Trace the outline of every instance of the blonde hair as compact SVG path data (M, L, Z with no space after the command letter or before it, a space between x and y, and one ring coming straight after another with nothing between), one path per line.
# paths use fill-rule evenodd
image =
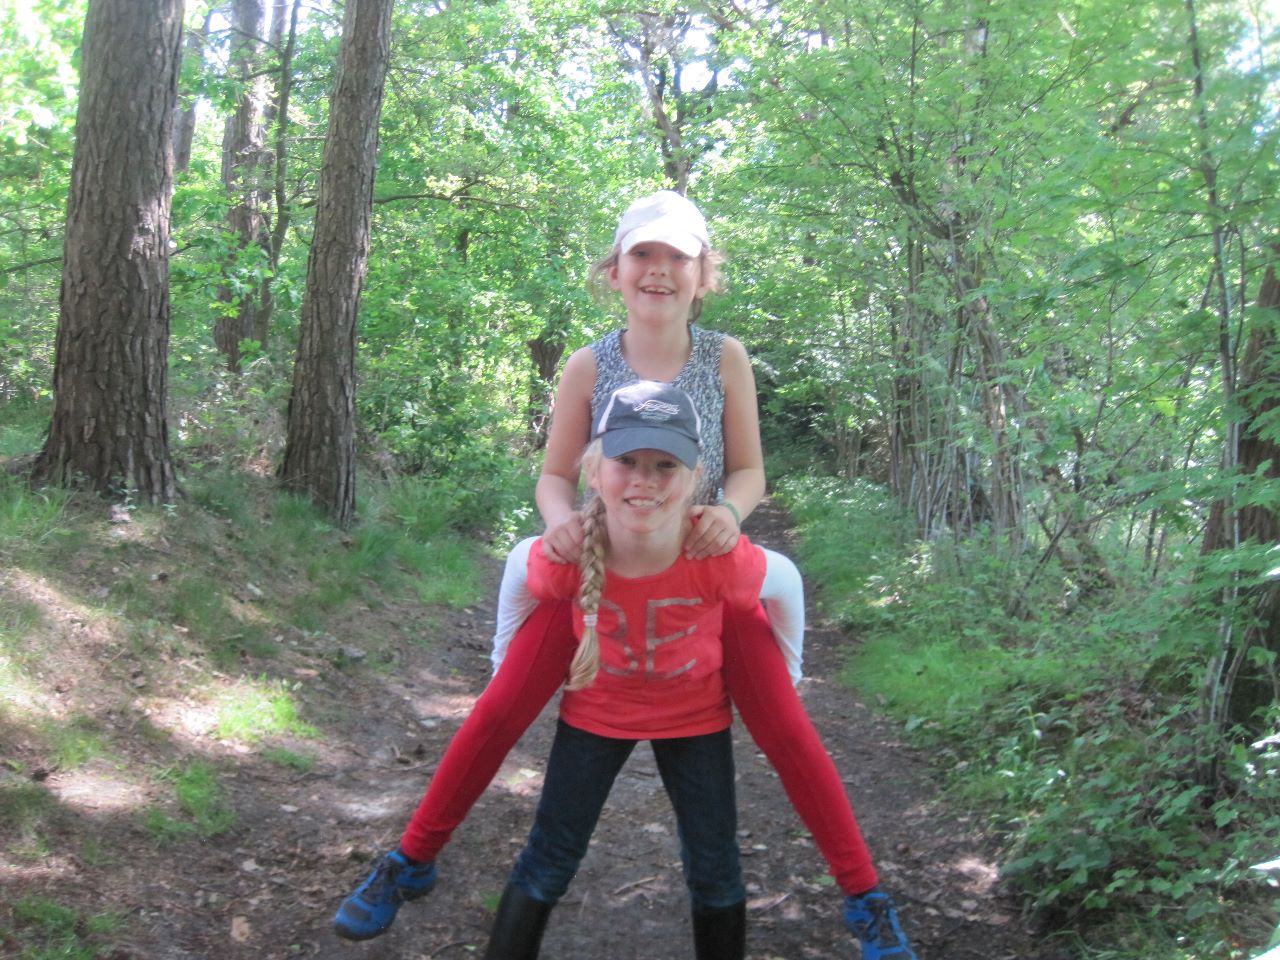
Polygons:
M721 293L725 287L721 267L725 259L720 252L704 247L698 258L700 267L700 280L708 293ZM593 298L598 302L603 302L610 291L605 277L609 271L618 265L620 257L619 249L615 246L609 254L592 265L589 272L587 286ZM702 311L704 297L695 297L690 312L689 324L696 322Z
M590 685L595 679L600 669L600 650L597 618L605 580L605 560L608 547L608 538L605 507L601 496L594 494L589 497L582 510L583 544L579 562L581 574L577 601L583 617L582 635L570 667L566 690L578 690ZM589 477L594 473L603 457L602 442L598 437L587 448L582 457L582 464ZM692 473L685 501L691 500L696 487L696 477L701 468L700 463Z
M579 562L581 573L578 601L583 617L582 635L570 666L567 690L576 690L586 687L594 681L600 667L600 653L597 618L605 577L605 556L608 543L604 504L600 496L592 496L585 505L582 514L582 521L584 538Z

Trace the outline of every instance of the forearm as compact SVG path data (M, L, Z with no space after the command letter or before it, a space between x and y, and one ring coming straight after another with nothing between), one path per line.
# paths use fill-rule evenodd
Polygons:
M760 502L765 492L765 474L762 467L748 467L732 471L726 475L723 486L724 491L723 500L732 504L740 519L745 520Z
M565 522L575 510L576 484L559 475L544 473L540 476L535 489L535 501L547 529L553 528Z

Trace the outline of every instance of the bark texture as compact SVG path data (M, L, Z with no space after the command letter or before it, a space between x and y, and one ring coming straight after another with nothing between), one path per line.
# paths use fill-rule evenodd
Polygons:
M301 313L301 332L288 417L287 441L280 479L286 488L306 495L343 526L353 521L355 509L355 361L358 307L367 264L380 113L388 59L392 0L349 0L345 9L341 58L331 108L319 186L315 228Z
M33 471L38 482L80 482L105 494L134 496L148 502L167 502L176 495L166 416L169 321L168 266L173 155L172 144L182 32L183 0L90 0L84 29L80 96L66 230L54 377L55 405L49 434Z

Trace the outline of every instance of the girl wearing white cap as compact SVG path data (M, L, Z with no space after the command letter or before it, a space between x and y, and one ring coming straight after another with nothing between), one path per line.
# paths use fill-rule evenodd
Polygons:
M695 205L673 191L659 191L634 202L619 221L611 253L593 273L621 297L627 313L626 327L570 355L561 375L536 498L546 529L537 546L550 561L576 563L583 541L582 517L576 505L580 452L602 403L618 387L644 378L673 384L691 395L702 422L702 475L688 514L692 524L683 549L690 560L724 554L738 542L741 522L763 497L765 485L754 381L746 351L736 339L693 325L704 296L718 287L717 257L711 250L705 221ZM389 928L402 901L425 895L435 883L435 858L495 774L505 756L562 683L572 647L570 603L532 601L524 581L533 540L525 540L509 554L501 590L494 647L495 676L452 741L396 850L381 859L362 885L342 905L334 921L338 934L355 940L376 936ZM893 902L877 888L878 877L839 776L793 686L800 679L801 637L779 644L760 604L747 611L727 611L722 635L725 683L746 727L774 767L845 896L845 923L861 943L863 960L916 960L899 926Z

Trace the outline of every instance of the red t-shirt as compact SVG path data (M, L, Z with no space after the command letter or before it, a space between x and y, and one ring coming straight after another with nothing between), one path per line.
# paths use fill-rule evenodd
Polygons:
M607 571L598 616L601 667L594 682L583 689L563 693L559 716L570 725L599 735L622 739L651 739L701 735L726 729L733 719L722 675L721 623L723 602L740 609L752 609L757 603L766 568L765 554L742 536L733 550L722 556L694 561L681 557L662 573L636 578L622 577ZM529 552L528 586L537 600L576 598L580 586L579 566L548 561L538 543ZM582 613L575 603L573 614L575 636L582 636Z

